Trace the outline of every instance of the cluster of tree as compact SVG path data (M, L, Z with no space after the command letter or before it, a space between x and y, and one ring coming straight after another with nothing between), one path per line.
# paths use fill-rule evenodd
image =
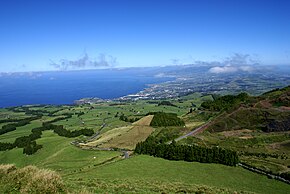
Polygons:
M32 110L28 108L30 107L26 107L22 106L24 107L12 107L8 109L14 112L25 112L25 114L30 115L37 115L42 116L46 113L50 113L49 111L43 110Z
M22 147L23 149L23 154L30 155L31 155L37 152L37 151L43 147L43 146L36 143L36 141L30 141ZM16 147L18 147L17 145Z
M50 121L44 122L47 123L53 123L58 121L65 120L71 118L73 114L69 113L65 113L61 115L65 117L59 117L54 119Z
M206 101L201 104L201 107L205 109L207 109L211 111L215 111L228 110L244 101L248 99L248 97L249 97L247 93L240 93L240 94L236 96L234 95L227 95L220 97L212 101Z
M50 111L42 109L35 110L31 110L30 107L23 106L21 107L15 107L7 108L10 110L14 112L25 112L25 114L30 115L36 115L43 116L45 114L49 116L54 116L55 113L60 111L59 109L54 111ZM44 107L41 105L37 106L33 106L36 107Z
M29 135L27 136L17 137L14 143L15 147L22 148L23 148L23 154L31 155L35 153L38 150L42 148L42 145L38 145L35 140L41 138L42 132L42 131L49 130L49 129L43 126L41 127L34 128L30 131L33 132Z
M21 137L16 139L14 143L16 147L23 147L23 153L29 155L35 153L37 150L42 148L42 145L40 145L36 144L35 140L39 138L41 138L42 132L43 131L48 130L52 130L60 136L69 137L76 137L82 135L90 136L94 134L94 132L92 129L88 129L84 128L85 129L71 131L64 129L62 125L55 125L51 124L52 120L48 122L44 122L41 127L36 128L32 129L32 133L28 136ZM58 117L54 120L59 119ZM68 117L72 115L67 115Z
M194 161L205 163L217 163L232 166L234 166L239 163L239 160L237 152L230 150L217 147L209 148L202 147L193 145L194 146L188 145L177 145L175 141L170 144L162 143L158 143L153 137L149 137L143 142L137 144L135 149L135 153L140 154L144 154L162 158L170 160L182 160L191 162Z
M18 127L24 126L28 124L32 121L40 118L40 116L33 116L35 117L31 117L22 119L18 119L17 122L13 123L10 123L2 126L0 130L0 135L4 134L8 132L16 130L17 126ZM15 119L10 119L13 120Z
M158 104L160 102L156 101L147 101L148 104Z
M251 152L240 152L240 155L249 156L253 156L262 158L266 158L269 157L278 159L280 157L282 159L286 159L288 158L287 155L283 155L285 154L281 155L277 154L265 153L255 152L257 153Z
M32 141L23 148L23 153L28 155L32 155L33 154L43 147L43 146L38 144L34 141Z
M150 112L147 114L153 114L154 116L150 124L150 126L158 127L167 126L183 126L185 125L184 121L182 121L178 116L177 118L177 114L172 113L156 112Z
M19 137L13 142L15 143L0 143L0 151L10 150L16 147L21 148L23 148L23 154L25 154L29 155L33 154L38 150L42 148L42 145L40 145L36 144L35 140L41 137L43 129L44 130L46 129L42 127L38 127L40 128L36 128L32 129L32 133L30 135L26 136Z
M8 143L0 142L0 151L10 150L16 147L15 146L13 143Z
M70 137L76 137L82 135L90 136L94 134L94 131L91 129L86 129L86 128L79 130L69 131L65 129L64 129L62 125L54 125L50 123L54 122L68 118L72 116L71 114L67 114L66 117L57 118L53 120L46 122L43 123L41 127L34 128L31 130L31 134L27 136L18 137L14 142L15 143L1 143L0 141L0 151L3 151L12 149L16 147L21 148L23 148L23 154L25 154L29 155L33 154L38 150L42 148L42 145L38 145L35 140L39 138L41 138L42 132L43 131L48 130L52 130L56 133L61 136ZM30 119L34 118L35 119L37 118L35 117L31 117Z
M78 112L80 113L74 113L78 116L76 117L79 117L85 114L84 112Z
M137 121L141 118L136 117L134 118L129 118L123 114L120 114L122 115L118 118L123 121L132 123Z
M168 101L162 101L158 103L158 106L171 106L175 107L177 106Z
M3 123L14 122L18 122L23 120L23 118L19 119L20 118L6 118L8 119L4 119L0 120L0 124Z
M69 137L69 138L76 137L81 136L79 135L92 136L94 133L95 132L91 129L83 128L83 129L71 131L64 128L63 125L56 125L49 123L44 123L43 126L46 130L53 130L54 132L60 136Z

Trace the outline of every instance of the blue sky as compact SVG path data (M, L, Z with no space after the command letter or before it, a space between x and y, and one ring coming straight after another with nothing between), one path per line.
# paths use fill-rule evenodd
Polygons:
M248 54L262 63L274 65L283 64L290 64L290 1L272 0L163 0L50 0L1 0L0 5L0 72L23 71L40 71L76 68L102 68L114 66L118 67L135 66L151 66L192 63L196 61L221 61L235 53Z

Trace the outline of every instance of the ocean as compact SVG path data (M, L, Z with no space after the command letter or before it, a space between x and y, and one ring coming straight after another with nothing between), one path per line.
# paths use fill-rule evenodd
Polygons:
M109 69L107 70L75 71L63 72L51 72L23 73L0 74L0 107L6 107L36 104L50 104L54 105L71 104L76 100L88 97L96 97L104 99L112 99L124 96L130 94L134 94L149 86L146 84L153 84L168 81L173 78L168 78L156 77L153 73L140 70L130 69L124 69L120 70L116 69Z

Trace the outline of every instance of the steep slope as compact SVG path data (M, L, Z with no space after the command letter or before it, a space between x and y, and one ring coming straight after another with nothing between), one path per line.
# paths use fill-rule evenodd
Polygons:
M250 129L253 130L261 130L265 132L286 131L290 131L290 109L289 104L290 100L290 86L282 89L277 89L271 92L268 92L258 97L249 97L245 100L234 104L230 107L226 104L229 108L226 110L211 123L207 129L211 132L218 132L232 130ZM213 106L215 105L215 102L212 102ZM224 104L220 104L221 107Z
M97 146L101 148L119 148L132 150L138 142L144 141L154 130L150 125L151 122L153 118L153 115L149 115L147 116L146 116L129 126L118 128L113 129L105 133L100 135L100 136L97 140L90 142L86 144L81 144L82 147L86 147Z

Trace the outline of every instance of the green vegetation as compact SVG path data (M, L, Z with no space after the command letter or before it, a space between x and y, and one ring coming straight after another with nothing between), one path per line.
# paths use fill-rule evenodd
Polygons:
M290 190L289 185L246 170L240 167L233 167L217 164L208 164L195 162L171 161L145 155L139 155L134 157L107 165L101 166L79 173L63 177L68 182L68 186L76 190L82 185L90 191L94 193L162 193L209 193L213 194L218 193L259 193L263 194L282 193L288 194Z
M23 193L60 193L67 192L63 182L61 176L56 173L50 170L39 169L33 166L27 166L17 170L16 166L7 164L8 165L0 165L0 193L14 193L18 192Z
M47 168L56 171L62 175L66 175L80 172L91 169L93 167L110 160L114 158L118 160L121 153L113 151L84 150L83 150L72 145L71 144L72 139L64 137L59 136L51 131L43 131L43 134L41 138L36 140L37 144L43 145L43 148L38 151L34 154L29 156L22 154L22 149L18 148L13 149L8 151L4 151L0 152L0 162L3 164L8 164L12 163L19 167L24 167L28 165L34 165L41 168Z
M172 127L168 128L161 128L160 132L153 138L157 140L156 141L160 142L161 143L165 143L170 141L180 136L181 135L181 131L179 127Z
M30 165L55 171L62 177L63 183L58 192L79 193L83 192L102 193L196 193L290 193L289 185L246 170L239 167L231 167L214 163L223 163L229 165L235 165L239 160L246 165L289 179L290 153L289 131L281 130L287 123L290 113L286 102L289 96L289 89L279 89L257 97L250 97L245 94L223 97L212 95L203 96L197 93L171 100L166 99L162 102L155 100L142 100L131 102L103 102L95 104L71 106L25 106L6 109L0 109L0 129L13 125L16 129L0 134L0 164L15 164L11 171L11 177L17 181L17 185L9 178L0 180L0 193L37 192L32 185L30 192L23 184L27 184L30 178L24 179L12 177L12 174L17 172ZM207 126L206 130L177 142L173 140L203 125ZM134 154L133 151L137 144L136 153L152 155L156 157ZM132 157L124 160L124 151ZM34 174L39 174L33 167L29 167ZM271 128L276 129L271 132L264 132ZM191 161L210 162L206 164ZM157 157L166 158L172 161L162 159Z
M91 129L84 128L79 130L70 131L65 129L64 128L62 125L55 125L48 123L47 125L45 122L43 126L44 130L52 130L57 134L60 136L69 137L69 138L76 137L77 137L81 135L90 136L94 134L94 131Z
M148 136L154 131L154 128L153 128L149 126L153 117L152 115L147 115L149 116L144 117L131 125L125 127L117 128L111 130L104 133L100 134L98 139L89 142L80 146L85 147L89 146L87 147L97 146L101 148L119 148L124 149L133 150L138 142L145 141Z
M277 107L286 106L286 107L290 107L290 101L289 97L290 91L290 86L280 89L278 88L270 91L263 94L262 97L270 99L272 104Z
M173 104L169 101L162 101L158 103L158 106L175 106L173 107L177 106Z
M135 149L135 153L140 154L145 154L166 159L171 160L182 160L191 162L194 161L205 163L218 163L233 166L237 165L239 161L237 153L233 151L217 147L211 148L207 148L199 146L191 145L192 146L186 145L177 145L174 139L171 144L161 143L156 141L153 137L149 137L143 142L138 143Z
M185 124L181 119L177 117L177 114L171 113L157 112L153 113L151 112L147 114L153 114L154 116L150 124L150 126L156 127L173 126L184 126Z
M249 97L247 93L240 93L240 94L236 96L232 95L226 95L218 98L212 101L207 101L202 103L201 106L201 107L209 110L214 111L228 110L238 105L242 102L243 102L249 98L247 97Z
M35 140L41 138L42 132L43 131L48 130L52 130L56 133L61 136L70 137L79 137L77 136L83 135L90 136L94 134L94 130L84 128L84 129L72 131L69 131L63 128L62 124L61 126L51 124L51 122L57 121L65 118L57 118L53 120L48 122L44 122L42 127L33 128L31 131L32 133L28 136L17 137L13 144L11 143L0 143L1 147L0 150L3 150L1 151L12 149L16 147L21 148L23 148L23 154L31 155L37 152L37 150L41 149L43 145L40 145L36 144ZM8 124L9 126L13 125L13 127L16 131L16 127L28 124L31 120L39 119L39 117L35 118L30 118L23 121L23 120L19 121L19 123L14 124Z
M4 134L8 132L16 130L17 126L18 127L24 126L30 123L31 121L39 119L40 117L37 116L35 117L20 119L10 119L6 120L8 122L12 122L12 121L15 123L10 123L2 126L2 128L0 130L0 135ZM6 121L4 120L1 121L4 122Z

